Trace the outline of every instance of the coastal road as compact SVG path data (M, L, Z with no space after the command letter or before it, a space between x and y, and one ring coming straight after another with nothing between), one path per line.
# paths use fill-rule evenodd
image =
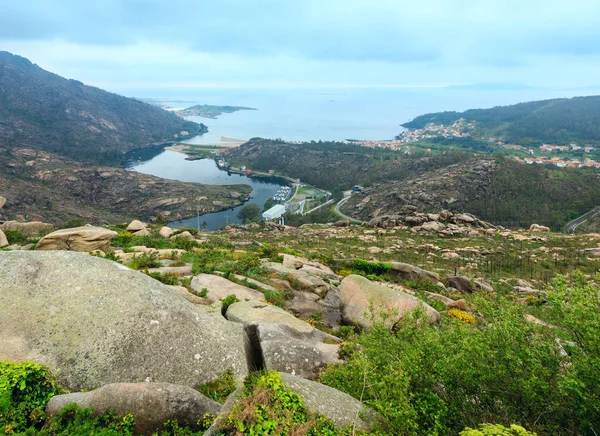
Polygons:
M592 210L572 221L567 224L565 229L566 233L573 233L578 226L599 213L600 213L600 207L597 207Z

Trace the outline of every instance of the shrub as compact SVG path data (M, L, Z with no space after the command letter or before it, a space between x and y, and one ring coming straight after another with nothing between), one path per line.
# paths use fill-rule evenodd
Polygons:
M355 259L352 264L352 269L359 271L367 275L373 275L377 276L389 273L392 269L391 263L387 262L370 262L363 259Z
M62 392L47 368L32 362L17 363L7 362L0 362L0 429L7 433L24 431L30 427L40 427L45 418L44 410L47 402L53 396Z
M179 278L176 274L172 273L160 274L162 273L156 272L155 272L148 273L149 276L167 285L178 285L179 283Z
M498 424L481 424L478 429L467 428L459 433L459 436L537 436L537 434L528 431L524 428L518 425L513 424L508 428Z
M448 315L449 316L459 321L470 324L474 324L476 321L475 317L465 311L456 308L452 308L447 311Z
M231 294L221 300L222 302L222 311L225 312L229 306L230 306L235 303L241 301L233 294Z
M158 253L144 253L140 255L133 258L127 265L133 269L140 270L150 268L156 268L162 265L158 257Z
M10 245L15 244L21 245L25 245L29 243L29 239L27 235L23 234L21 231L17 230L7 230L5 231L4 232L6 237Z
M83 435L106 436L114 436L118 435L129 436L133 435L133 430L135 425L135 421L132 415L128 414L123 417L118 417L113 413L107 413L97 416L93 416L94 409L86 409L78 408L76 404L71 404L62 409L48 421L38 436L60 436Z

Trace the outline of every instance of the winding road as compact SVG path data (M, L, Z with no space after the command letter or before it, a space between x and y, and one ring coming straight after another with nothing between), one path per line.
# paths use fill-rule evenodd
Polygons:
M565 228L566 233L573 233L578 226L599 213L600 213L600 207L597 207L592 210L588 212L574 220L568 223Z
M335 207L335 212L344 219L348 220L352 223L362 223L362 221L358 220L346 215L339 210L343 203L344 203L350 198L352 194L346 195L346 192L344 198L337 203Z

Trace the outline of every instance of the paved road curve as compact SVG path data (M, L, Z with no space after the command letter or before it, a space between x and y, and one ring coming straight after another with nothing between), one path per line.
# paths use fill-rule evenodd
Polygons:
M600 207L596 207L596 208L592 210L572 221L567 224L565 229L567 234L568 233L573 233L578 226L599 213L600 213Z
M352 223L362 223L362 221L358 220L346 215L340 211L340 209L341 205L345 203L351 196L351 194L347 195L341 200L336 204L335 211L336 213L345 219L350 221Z

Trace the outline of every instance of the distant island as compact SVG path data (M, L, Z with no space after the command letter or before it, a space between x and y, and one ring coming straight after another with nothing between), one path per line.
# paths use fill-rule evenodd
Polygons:
M217 117L224 113L232 113L237 111L246 110L258 110L255 108L236 106L228 106L206 105L196 105L176 112L177 115L182 116L198 116L206 118L216 119Z

